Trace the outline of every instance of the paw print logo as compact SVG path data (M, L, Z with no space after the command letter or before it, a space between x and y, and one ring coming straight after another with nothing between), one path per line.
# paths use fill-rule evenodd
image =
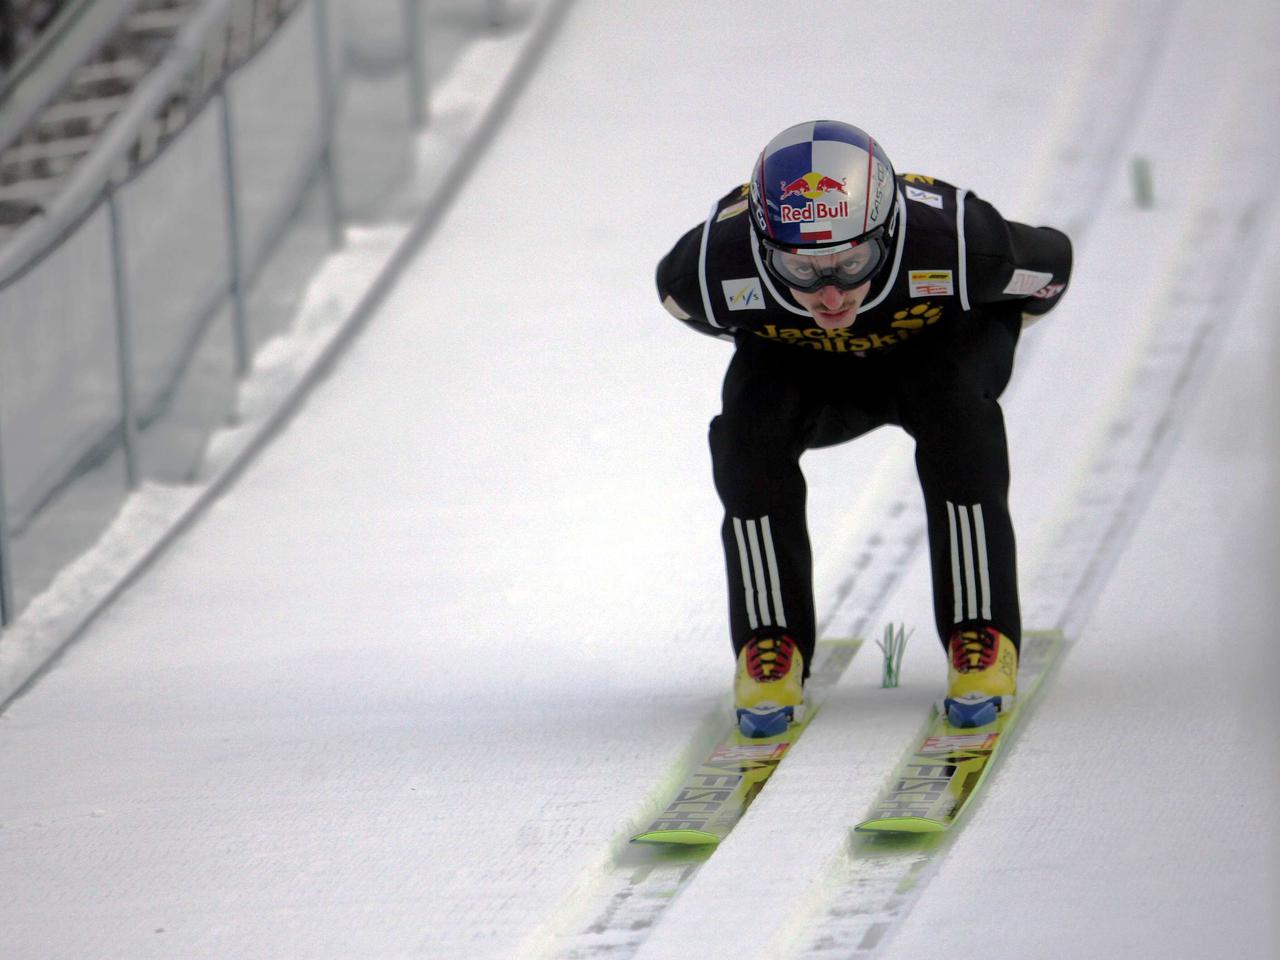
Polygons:
M907 309L900 310L894 313L891 325L896 328L907 330L917 330L937 322L943 311L942 306L935 306L927 301Z

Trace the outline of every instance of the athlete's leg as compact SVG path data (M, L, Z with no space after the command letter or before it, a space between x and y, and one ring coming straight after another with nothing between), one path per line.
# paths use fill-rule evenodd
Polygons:
M1021 629L1014 530L1008 507L1009 465L1004 419L998 399L1009 379L1019 330L1018 319L1010 310L967 318L956 330L903 360L895 392L898 419L916 441L916 462L927 514L937 629L944 643L958 628L991 625L1019 644Z
M805 449L842 442L885 422L884 416L860 410L856 398L861 390L873 398L883 394L870 385L879 379L867 371L863 377L850 377L860 362L843 357L814 356L800 348L744 342L736 352L724 380L722 413L711 422L710 438L715 484L725 510L722 531L729 598L730 627L735 656L753 636L789 635L803 653L806 673L813 659L815 628L811 549L806 520L806 486L799 460Z

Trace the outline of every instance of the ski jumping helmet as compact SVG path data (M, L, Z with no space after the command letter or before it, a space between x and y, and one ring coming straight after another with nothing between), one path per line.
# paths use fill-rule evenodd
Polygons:
M764 265L774 279L790 288L812 292L829 283L847 290L873 278L887 263L897 215L895 174L882 146L858 127L835 121L814 121L791 126L772 139L758 157L750 183L749 202L752 223Z

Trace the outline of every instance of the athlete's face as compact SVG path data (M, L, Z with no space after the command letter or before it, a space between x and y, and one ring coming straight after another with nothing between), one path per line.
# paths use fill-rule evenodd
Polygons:
M857 312L870 288L870 280L851 289L843 290L831 284L825 285L813 292L806 292L792 288L791 292L799 304L810 312L820 327L829 330L843 329L853 325Z

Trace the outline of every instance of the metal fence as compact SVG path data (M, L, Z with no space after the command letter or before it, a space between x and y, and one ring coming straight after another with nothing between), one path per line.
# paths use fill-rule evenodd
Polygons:
M100 537L132 490L144 482L180 483L194 475L209 436L231 416L237 387L261 345L287 328L312 273L341 240L348 219L373 216L411 169L414 130L426 115L430 73L422 52L457 48L457 37L424 44L425 15L419 0L208 0L186 24L166 59L148 76L42 218L24 226L0 250L0 622L10 623L59 571ZM455 9L444 30L479 31L501 14L494 4L470 1Z

